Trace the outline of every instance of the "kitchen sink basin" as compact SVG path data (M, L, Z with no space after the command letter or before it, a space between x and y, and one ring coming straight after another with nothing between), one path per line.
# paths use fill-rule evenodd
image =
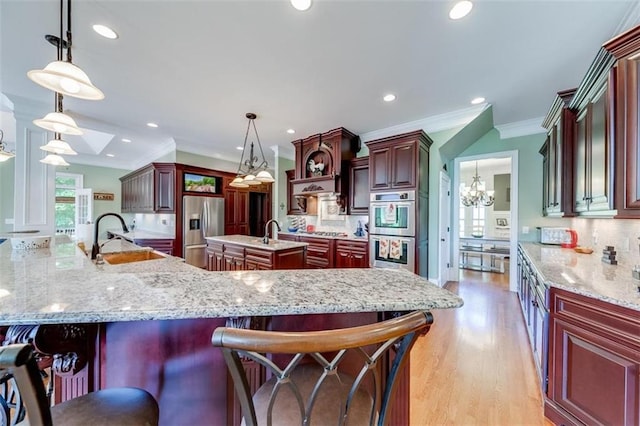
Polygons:
M107 253L102 255L105 262L112 264L119 264L135 262L165 258L165 256L161 254L157 253L153 251L134 251L130 252Z

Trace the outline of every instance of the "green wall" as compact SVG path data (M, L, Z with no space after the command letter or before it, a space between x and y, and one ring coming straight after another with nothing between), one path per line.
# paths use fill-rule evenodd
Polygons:
M5 223L6 219L12 219L14 216L14 189L15 157L4 162L0 163L0 232L4 232L13 230L13 225L9 225Z
M498 130L494 129L482 137L473 145L462 153L461 157L513 150L518 150L518 240L527 241L534 241L536 237L536 226L554 226L558 223L558 219L542 217L542 157L538 152L545 139L545 134L530 135L507 139L500 139ZM522 234L523 226L529 226L529 234Z

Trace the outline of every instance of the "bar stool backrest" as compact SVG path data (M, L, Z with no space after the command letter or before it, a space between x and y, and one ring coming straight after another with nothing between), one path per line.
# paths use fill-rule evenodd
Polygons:
M433 320L431 313L416 311L392 319L368 325L332 330L301 332L286 332L253 330L222 327L215 330L212 337L213 345L221 348L241 406L244 424L249 426L268 425L349 424L386 425L398 376L417 337L428 330ZM270 379L252 396L243 364L247 360L252 360L264 367ZM355 358L360 362L353 377L341 368L347 358L351 367ZM282 358L279 354L290 354L285 365L273 360Z

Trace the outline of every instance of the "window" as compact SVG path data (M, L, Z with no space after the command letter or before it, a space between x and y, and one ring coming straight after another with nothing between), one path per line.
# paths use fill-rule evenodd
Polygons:
M56 234L75 235L76 213L76 197L83 186L83 176L79 174L73 174L60 172L56 173L55 184L55 214Z

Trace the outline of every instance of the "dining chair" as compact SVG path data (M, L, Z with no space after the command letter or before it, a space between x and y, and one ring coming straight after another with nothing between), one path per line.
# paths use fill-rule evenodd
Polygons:
M213 331L212 344L221 349L234 385L244 419L243 423L249 426L268 425L387 425L398 377L418 336L427 332L433 320L430 312L414 311L391 319L367 325L332 330L287 332L220 327ZM267 381L252 395L243 363L251 359L265 368Z

